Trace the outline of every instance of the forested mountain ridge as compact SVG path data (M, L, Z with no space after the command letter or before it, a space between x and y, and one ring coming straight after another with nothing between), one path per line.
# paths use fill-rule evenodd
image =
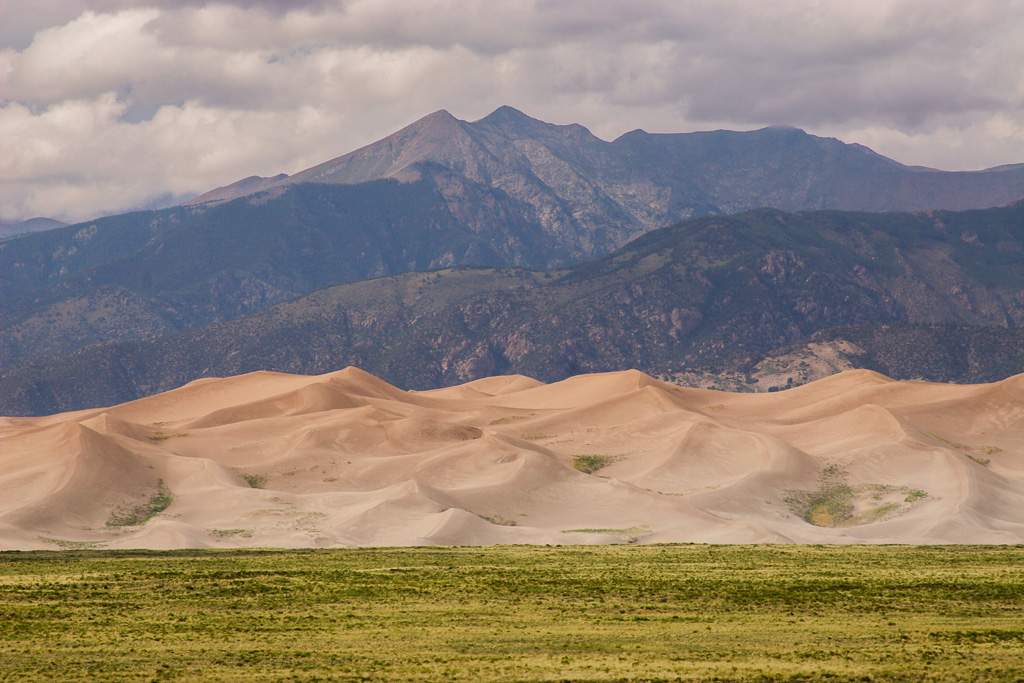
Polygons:
M636 368L662 377L693 377L693 373L716 373L742 381L770 375L802 381L815 378L795 356L787 375L778 373L779 364L801 348L826 348L844 366L882 366L891 375L966 381L986 381L1023 370L1018 328L1024 316L1024 202L1006 207L976 211L877 214L833 211L789 213L769 209L697 219L644 235L613 254L569 268L545 272L516 269L451 269L399 275L327 288L238 320L215 324L167 338L94 347L64 358L51 357L21 366L0 380L0 414L42 413L121 401L164 390L203 376L224 376L259 369L314 373L354 364L404 388L430 388L511 371L551 382L577 373ZM903 355L893 349L900 339L917 339L922 349L939 348L945 361Z
M122 215L0 242L0 370L33 356L48 353L64 353L93 343L165 334L244 315L325 286L410 271L464 264L491 265L523 264L538 267L559 254L558 247L538 231L513 221L477 222L472 232L450 214L443 200L428 183L385 180L351 186L297 185L273 198L244 199L209 207L183 207ZM502 204L502 196L474 197L471 204Z

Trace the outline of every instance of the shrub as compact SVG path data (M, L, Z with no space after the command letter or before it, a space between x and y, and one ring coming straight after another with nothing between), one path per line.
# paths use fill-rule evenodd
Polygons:
M573 456L572 464L574 468L582 472L589 474L608 466L620 459L618 456L590 454L582 454Z

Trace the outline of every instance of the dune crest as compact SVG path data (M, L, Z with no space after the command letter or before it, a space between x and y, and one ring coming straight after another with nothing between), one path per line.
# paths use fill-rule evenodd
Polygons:
M1024 376L974 386L895 381L869 371L851 371L775 394L740 394L676 387L635 371L577 376L550 386L523 376L492 377L435 391L406 392L354 367L315 377L263 372L194 382L171 392L108 408L35 418L0 418L0 550L41 548L312 547L428 544L702 542L1024 543Z

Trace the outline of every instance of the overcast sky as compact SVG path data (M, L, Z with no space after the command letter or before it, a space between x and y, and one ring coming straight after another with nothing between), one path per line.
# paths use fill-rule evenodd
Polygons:
M44 215L74 221L187 197L253 174L294 173L382 137L442 107L461 119L476 120L504 103L551 123L581 123L607 141L638 127L654 133L726 128L744 130L782 123L868 146L901 162L962 171L1024 161L1024 0L337 0L0 0L0 220Z

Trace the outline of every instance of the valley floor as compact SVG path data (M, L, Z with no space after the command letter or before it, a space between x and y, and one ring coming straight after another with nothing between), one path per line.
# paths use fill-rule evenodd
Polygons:
M251 550L0 552L0 681L52 680L191 681L688 681L1017 681L1024 675L1024 584L1022 547L799 546L619 546L363 549L273 551Z

